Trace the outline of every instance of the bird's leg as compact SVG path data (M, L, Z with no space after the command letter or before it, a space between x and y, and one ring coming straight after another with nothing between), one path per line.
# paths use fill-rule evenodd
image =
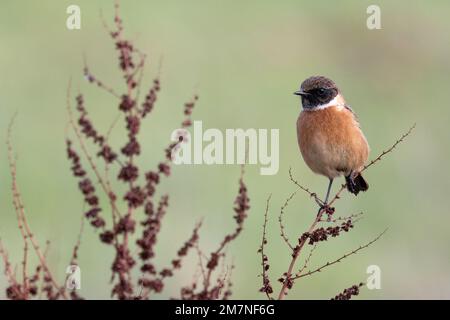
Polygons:
M328 202L329 195L331 190L332 182L333 184L333 180L331 177L329 180L329 183L326 196L324 202L324 206L327 206Z
M319 207L318 215L322 212L320 211L324 211L330 216L332 213L331 209L330 211L328 205L328 201L331 189L332 183L333 183L333 179L331 177L329 180L329 183L327 191L325 198L325 199L322 204L319 204L320 208Z

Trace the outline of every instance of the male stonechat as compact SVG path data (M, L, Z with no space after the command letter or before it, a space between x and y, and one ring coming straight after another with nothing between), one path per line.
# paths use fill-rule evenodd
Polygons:
M293 94L300 95L303 108L297 120L297 135L299 147L304 161L313 172L328 177L329 183L324 203L327 204L333 179L344 174L347 188L350 192L356 195L360 192L368 190L368 185L360 173L368 158L369 150L369 145L361 129L355 113L346 102L339 89L333 81L323 76L314 76L305 80L301 85L300 89Z

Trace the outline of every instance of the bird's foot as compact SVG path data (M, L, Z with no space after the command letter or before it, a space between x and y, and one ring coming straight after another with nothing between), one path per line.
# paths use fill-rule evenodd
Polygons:
M324 214L324 212L327 216L327 222L331 221L331 217L334 213L335 212L335 208L330 206L326 203L319 204L320 207L318 215L319 214Z

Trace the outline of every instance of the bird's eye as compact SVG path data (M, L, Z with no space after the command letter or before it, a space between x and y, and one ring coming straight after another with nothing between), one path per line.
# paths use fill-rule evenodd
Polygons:
M321 88L318 90L320 94L323 94L327 91L323 88Z

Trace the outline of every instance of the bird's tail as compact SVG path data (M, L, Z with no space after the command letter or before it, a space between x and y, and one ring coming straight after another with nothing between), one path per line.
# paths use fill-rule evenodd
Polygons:
M368 184L359 172L358 174L352 177L352 173L351 175L345 177L348 191L356 195L361 191L365 191L368 190L369 185Z

